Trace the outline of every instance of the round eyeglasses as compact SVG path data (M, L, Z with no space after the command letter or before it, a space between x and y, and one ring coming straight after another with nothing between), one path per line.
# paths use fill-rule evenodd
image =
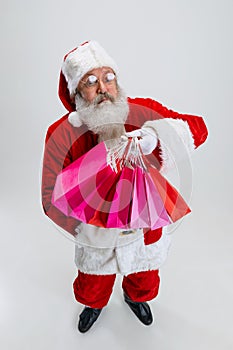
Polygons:
M81 81L86 88L93 88L97 86L99 84L100 80L105 84L108 85L112 84L116 79L116 77L114 73L112 72L108 72L104 74L103 74L101 78L102 79L98 78L94 75L93 74L88 76L87 79Z

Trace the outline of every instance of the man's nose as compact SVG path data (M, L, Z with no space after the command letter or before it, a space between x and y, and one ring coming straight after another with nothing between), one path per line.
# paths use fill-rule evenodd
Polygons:
M105 83L101 80L99 80L98 88L98 92L105 93L107 91Z

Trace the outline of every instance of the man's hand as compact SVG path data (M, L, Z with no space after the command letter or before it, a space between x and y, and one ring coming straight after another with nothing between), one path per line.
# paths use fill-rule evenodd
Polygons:
M129 138L130 137L140 137L139 142L141 149L144 155L147 155L151 153L156 147L158 142L158 138L154 130L145 127L145 128L138 129L131 132L127 132L125 135Z

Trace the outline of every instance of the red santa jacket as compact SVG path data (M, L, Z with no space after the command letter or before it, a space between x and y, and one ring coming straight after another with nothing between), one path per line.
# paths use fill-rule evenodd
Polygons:
M127 132L146 126L151 127L156 131L159 141L156 148L151 155L147 156L149 161L153 163L158 168L165 167L169 162L169 155L167 152L167 143L172 139L171 148L171 152L175 151L177 142L174 145L174 135L176 135L186 147L190 151L201 145L207 139L207 129L202 117L177 113L165 107L160 103L148 98L128 98L129 109L129 113L125 124L125 128ZM98 136L87 129L85 125L79 127L75 127L69 123L67 114L51 125L48 129L45 141L42 178L42 203L45 214L54 222L72 235L76 235L75 229L80 222L73 218L67 217L51 204L51 198L57 175L62 169L66 167L72 162L87 152L97 144ZM145 236L145 244L155 243L161 236L162 229L147 232Z

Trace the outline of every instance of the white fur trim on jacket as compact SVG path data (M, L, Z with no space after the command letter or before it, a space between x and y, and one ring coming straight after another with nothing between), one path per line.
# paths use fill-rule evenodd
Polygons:
M81 229L77 237L77 240L75 248L75 264L80 271L84 273L99 275L105 275L119 273L126 275L137 272L159 269L166 260L170 244L170 236L166 234L165 229L163 229L163 234L159 241L149 245L145 245L144 238L142 230L139 230L135 233L124 235L119 235L119 232L109 231L109 229L100 229L100 230L95 237L91 237L91 234L86 236L86 232ZM99 239L103 239L107 247L103 249L103 245L99 245L99 249L96 245ZM111 234L113 239L112 244L107 243L108 239L111 238ZM106 235L106 241L102 235ZM83 231L83 236L81 239L82 233Z
M100 45L95 41L90 41L86 43L79 46L67 56L62 66L62 72L67 82L68 88L71 96L73 96L80 80L86 73L93 69L102 67L104 66L112 68L116 75L118 70L116 64L114 61Z
M151 121L146 121L142 128L150 128L154 130L157 134L160 144L161 153L160 154L163 162L161 171L164 172L172 168L182 159L190 155L195 148L193 136L189 127L188 122L178 119L167 118Z

